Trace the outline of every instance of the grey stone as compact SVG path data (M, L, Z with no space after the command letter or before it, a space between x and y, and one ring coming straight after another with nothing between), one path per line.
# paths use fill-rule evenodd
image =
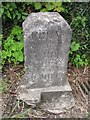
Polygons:
M70 97L71 101L73 98L72 94L71 96L72 91L67 79L66 75L67 69L68 56L70 44L71 39L72 31L70 27L67 23L62 16L55 12L48 12L42 13L44 12L41 12L37 13L31 13L26 19L23 23L24 38L24 42L25 64L25 71L26 71L25 75L25 79L27 82L26 86L25 84L23 89L22 85L20 88L22 92L19 92L19 99L21 99L29 104L37 104L41 102L41 97L43 100L43 98L47 99L48 98L52 99L53 95L55 98L56 92L59 97L60 93L66 94L68 92L70 93ZM24 88L27 92L23 92ZM42 94L45 93L44 95Z

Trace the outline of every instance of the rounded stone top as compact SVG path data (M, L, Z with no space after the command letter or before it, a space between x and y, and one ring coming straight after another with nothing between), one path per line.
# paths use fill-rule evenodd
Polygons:
M70 28L70 32L71 31L70 27L63 17L57 12L40 12L36 13L31 13L26 19L23 23L23 30L27 29L29 27L34 28L32 27L37 27L38 25L38 28L41 24L41 26L45 26L46 24L46 26L51 22L56 24L60 26L62 27L60 28L67 27L69 30Z
M32 35L32 32L37 32L39 35L40 30L42 32L49 31L51 30L56 31L57 27L58 29L58 31L62 31L63 34L71 35L72 31L70 27L63 17L57 12L40 12L36 13L31 13L26 19L23 23L24 38L26 41L27 37L28 39L31 33Z

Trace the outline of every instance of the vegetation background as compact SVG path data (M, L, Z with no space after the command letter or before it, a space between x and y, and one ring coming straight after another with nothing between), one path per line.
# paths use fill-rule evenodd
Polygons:
M32 3L26 2L9 2L2 2L4 3L0 3L0 16L2 16L2 20L3 32L1 36L0 34L0 40L2 40L2 50L1 55L2 59L2 63L4 66L7 62L8 63L20 64L24 62L23 42L23 38L22 23L28 15L29 14L33 12L59 12L65 19L71 27L73 31L71 44L69 56L69 63L77 67L89 66L90 64L90 44L89 27L90 15L89 17L90 6L89 8L90 3L86 3L84 2L80 3L70 2L41 2L43 3L37 2L30 2ZM1 41L0 43L1 45Z

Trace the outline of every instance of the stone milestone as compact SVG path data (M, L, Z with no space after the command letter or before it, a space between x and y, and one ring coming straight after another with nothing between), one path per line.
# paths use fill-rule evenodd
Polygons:
M37 104L41 102L41 100L46 100L46 99L53 105L48 104L49 103L42 105L47 109L48 109L52 111L52 109L56 110L61 107L60 106L58 106L62 104L61 108L63 111L65 107L68 108L72 106L73 100L74 101L71 88L69 84L66 76L67 68L68 56L72 32L70 27L68 24L60 14L56 12L48 12L42 13L44 12L41 12L37 13L31 13L26 19L23 23L24 39L24 44L25 64L25 79L28 83L25 85L21 85L22 92L19 93L19 99L23 100L24 101L28 104ZM50 105L52 107L47 107Z

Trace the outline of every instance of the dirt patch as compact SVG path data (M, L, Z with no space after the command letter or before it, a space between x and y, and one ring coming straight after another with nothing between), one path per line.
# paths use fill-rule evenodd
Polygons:
M17 89L18 85L20 85L23 79L24 75L24 66L22 65L15 66L11 65L7 65L3 70L3 80L6 84L6 88L4 92L3 93L3 97L2 95L3 101L3 118L18 118L22 117L23 118L27 117L34 118L73 118L71 117L79 118L83 118L83 117L87 118L89 114L88 109L88 95L87 90L90 90L89 86L90 84L88 81L89 75L89 71L88 67L82 69L78 69L72 66L69 66L68 69L67 75L72 89L75 100L75 106L69 110L63 113L63 112L59 114L53 114L43 110L37 106L35 107L29 106L22 101L18 101L17 98ZM82 83L84 84L82 88ZM83 88L85 87L86 85L86 88ZM85 90L86 89L86 92Z

